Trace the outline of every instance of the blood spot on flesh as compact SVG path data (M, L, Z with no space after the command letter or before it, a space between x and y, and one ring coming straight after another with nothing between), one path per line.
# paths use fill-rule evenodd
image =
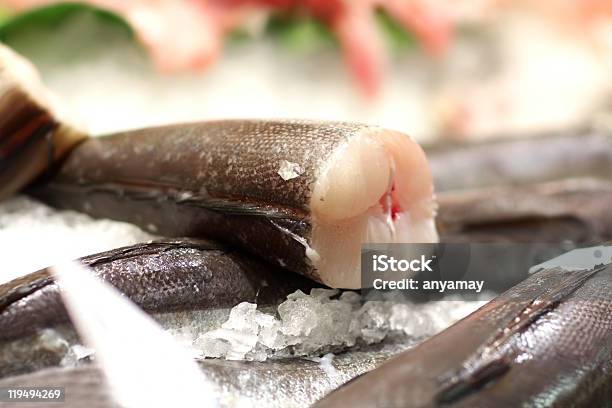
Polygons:
M398 214L402 211L400 206L398 204L394 203L392 206L391 211L391 217L393 221L396 221L398 217Z
M392 221L396 221L399 215L402 211L402 209L397 201L396 201L394 192L396 188L395 183L394 183L389 191L384 195L383 195L379 201L382 207L384 212L390 213ZM388 207L390 203L390 208Z

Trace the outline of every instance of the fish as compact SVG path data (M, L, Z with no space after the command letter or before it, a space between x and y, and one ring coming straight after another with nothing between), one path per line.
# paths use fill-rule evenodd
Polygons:
M51 174L29 190L29 194L55 207L80 211L93 216L130 222L159 235L174 237L183 236L213 239L238 248L267 261L334 288L356 289L360 287L360 247L362 242L436 242L438 237L434 221L436 207L431 174L424 152L414 140L404 134L372 126L335 122L276 120L226 120L173 125L123 132L87 140L77 146Z
M609 128L593 126L530 134L500 136L486 141L456 143L432 144L424 146L432 171L437 193L453 190L466 190L496 186L512 186L573 178L590 177L608 179L612 178L612 133Z
M78 261L92 269L98 278L108 282L149 314L156 316L169 316L174 312L203 311L230 308L241 302L254 302L261 306L275 305L285 300L287 295L299 289L307 292L318 284L297 274L284 271L210 241L190 239L166 239L116 249L85 257ZM65 344L57 344L57 338L64 337L71 342L76 340L69 326L68 315L60 295L60 288L48 270L44 269L24 276L0 286L0 376L25 372L51 365L57 365L66 351ZM58 330L59 336L55 335L47 329Z
M492 242L543 243L570 242L581 244L591 244L612 240L612 214L609 209L612 205L612 180L589 178L572 178L513 185L484 187L461 190L444 191L437 194L439 209L436 222L442 242Z
M94 278L91 270L75 263L64 263L51 269L62 287L62 296L79 335L92 350L81 349L59 368L40 367L40 371L0 380L1 385L9 387L16 381L23 386L32 385L39 379L50 379L46 385L65 388L67 403L91 406L92 401L114 407L114 401L121 401L120 406L165 406L174 401L181 401L180 406L221 406L235 406L239 400L242 404L275 407L293 405L306 406L322 395L353 376L372 368L386 358L413 344L415 340L373 345L336 356L329 355L321 362L297 358L269 361L265 363L216 360L199 360L200 370L192 360L191 353L141 310L109 285ZM72 340L55 335L46 337L46 347L66 350ZM151 395L150 389L169 388ZM182 388L181 395L177 397L173 392ZM75 385L80 388L78 392L72 392ZM104 395L104 401L98 401L99 395ZM78 379L72 374L81 373ZM88 378L98 381L81 381ZM44 345L35 345L42 349Z
M353 380L329 394L313 406L319 408L346 407L410 407L567 406L608 406L612 392L612 341L612 271L611 260L602 260L589 268L573 270L558 266L542 269L457 323L413 348L391 359L376 369Z
M90 269L76 262L67 261L51 267L51 271L61 288L61 296L76 331L86 346L92 347L95 359L101 366L115 399L121 406L134 407L166 408L171 405L202 407L218 407L211 383L199 368L190 351L177 339L109 283L96 278ZM151 390L157 390L152 395Z
M528 277L528 271L535 254L543 259L559 255L572 248L588 246L612 240L612 214L609 209L612 205L612 180L592 178L574 178L524 184L445 191L437 194L439 209L436 221L442 243L484 244L493 243L488 248L485 265L498 259L506 259L505 267L498 266L494 272L485 268L479 272L486 281L490 290L506 290ZM512 248L510 257L507 248Z
M214 359L208 359L199 362L201 369L213 383L218 398L224 407L236 406L236 402L242 402L247 406L276 407L280 408L290 406L308 406L345 382L380 365L383 361L413 345L413 342L402 345L392 345L371 347L364 350L353 350L337 355L332 362L336 372L333 376L326 374L316 362L300 358L296 358L261 362L230 361ZM13 387L42 386L64 387L66 398L63 407L73 407L94 406L100 408L118 407L111 391L106 382L102 368L94 361L74 367L48 367L32 372L0 379L0 388ZM22 402L14 404L15 408L41 406ZM3 403L2 407L14 407L9 403Z
M98 278L111 284L144 310L150 313L158 313L231 307L243 301L256 302L261 305L275 305L284 300L287 295L299 289L307 291L319 285L301 276L283 271L279 273L274 267L210 241L191 239L164 239L115 249L81 258L79 262L92 269ZM0 341L10 340L67 321L67 316L60 297L60 289L47 268L16 279L0 286Z
M119 406L115 401L102 373L88 366L68 370L59 368L44 370L31 374L12 377L8 379L0 379L0 386L9 388L12 387L25 387L29 386L34 387L64 387L65 399L61 404L62 407L71 408L79 408L85 406L101 408L118 408ZM7 408L28 407L33 407L40 406L41 402L3 402L2 405Z
M44 86L38 72L31 63L0 43L0 200L4 199L23 188L47 170L52 163L63 158L74 146L88 136L74 123L62 102Z

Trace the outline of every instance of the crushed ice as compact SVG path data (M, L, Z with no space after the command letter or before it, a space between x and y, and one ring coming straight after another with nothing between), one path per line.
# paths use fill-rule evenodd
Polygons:
M278 174L286 181L299 177L304 171L302 167L297 163L292 162L285 160L281 160L279 169Z
M296 356L310 357L343 350L356 345L366 345L378 343L391 336L403 335L419 338L433 335L471 312L484 303L480 301L443 300L424 303L412 303L393 293L377 300L362 300L358 293L348 291L341 293L337 290L316 288L308 295L298 290L279 305L275 314L265 313L257 309L257 304L245 302L239 304L232 309L228 319L217 328L201 333L192 334L192 348L199 357L212 357L239 360L263 361L269 358ZM331 359L324 367L331 366Z
M123 246L157 238L130 224L108 220L98 220L77 212L56 210L26 196L16 196L0 203L0 246L2 253L0 260L0 283L6 282L36 270L64 261Z
M333 353L328 353L321 357L308 357L307 359L311 361L319 363L321 369L328 377L333 378L337 376L338 370L334 367L332 363L335 356Z
M84 346L80 344L73 344L68 350L60 362L60 366L67 367L74 367L78 366L83 363L93 360L95 355L95 350Z

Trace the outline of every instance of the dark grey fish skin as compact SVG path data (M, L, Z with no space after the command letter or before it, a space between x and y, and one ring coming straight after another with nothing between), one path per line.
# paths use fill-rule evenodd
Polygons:
M437 196L439 207L436 223L441 243L490 243L503 244L500 249L507 244L526 244L514 246L514 263L502 269L480 271L482 278L487 279L487 285L491 290L504 291L528 277L528 270L536 252L545 259L560 255L575 246L593 245L612 240L612 181L592 178L579 179L569 179L513 186L505 186L441 192ZM495 262L495 252L490 249L491 262ZM537 249L540 244L545 244L546 252Z
M316 280L321 280L306 254L304 242L309 239L312 228L309 206L313 185L322 167L335 150L354 137L370 131L382 132L379 128L355 124L331 122L232 120L168 126L131 131L89 140L76 148L61 166L56 175L32 189L31 194L56 207L74 209L99 217L127 221L164 236L205 237L235 245L266 260ZM282 160L298 163L302 171L299 176L285 181L277 174Z
M543 133L539 135L520 135L512 137L501 137L483 142L471 142L425 147L434 178L434 183L438 192L453 190L470 189L498 185L528 184L572 177L599 177L608 179L612 178L612 131L586 127L585 128Z
M148 313L160 313L231 307L243 301L256 302L261 305L274 305L285 299L287 295L298 289L309 291L315 283L299 275L283 271L208 241L183 239L157 241L117 249L81 258L81 262L91 268L97 276L113 285ZM0 286L0 343L37 333L40 329L57 326L68 321L67 313L63 305L58 285L45 269L25 276Z
M350 382L333 392L316 404L316 408L347 407L488 407L497 406L530 407L580 407L609 406L612 396L612 265L571 272L558 268L540 271L441 333L388 361L375 370Z
M103 376L100 370L90 366L84 366L71 369L54 368L33 373L0 380L0 387L4 388L17 387L63 387L65 397L63 402L56 402L50 403L21 401L0 403L3 408L39 408L43 407L80 408L86 407L91 408L121 408L114 400Z
M341 384L380 365L384 361L414 344L374 346L361 350L353 350L337 355L332 362L336 371L333 376L328 376L317 362L297 358L259 362L230 361L215 359L209 359L198 362L202 370L211 383L215 392L214 398L219 399L221 407L235 407L239 402L246 406L275 408L296 407L306 407ZM81 408L86 407L111 408L117 407L107 386L102 369L94 362L75 367L53 367L13 377L0 379L0 388L15 386L43 386L66 387L66 400L62 408L69 407ZM28 405L21 402L17 405L6 405L15 408L24 407L41 408L40 403Z
M566 241L583 244L604 242L612 239L612 181L590 178L583 179L570 179L513 186L492 187L459 191L449 191L438 194L439 209L437 223L442 242L529 242L552 243Z

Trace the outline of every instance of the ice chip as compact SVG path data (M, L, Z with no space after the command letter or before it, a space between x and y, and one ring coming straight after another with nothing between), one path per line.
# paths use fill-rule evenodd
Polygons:
M230 345L226 350L226 358L230 360L242 360L246 354L254 349L257 343L258 338L257 333L245 332L224 328L220 328L202 335L201 340L205 342L210 339L214 339L226 342ZM207 343L218 349L223 347L215 343Z
M416 308L403 304L397 304L392 306L391 311L391 315L389 321L391 330L402 332L413 337L421 337L433 334L436 332L434 323L428 314Z
M308 297L308 295L298 289L294 293L287 295L287 300L291 300Z
M81 364L85 360L94 358L95 352L93 349L86 347L80 344L75 344L71 346L63 357L60 362L60 366L65 367L75 367Z
M339 300L348 303L358 305L361 301L361 295L356 292L350 291L345 291L340 295Z
M217 358L226 356L230 350L231 346L230 343L221 339L210 336L205 333L197 338L194 343L194 346L202 351L203 356L208 357L212 357Z
M390 306L387 302L374 301L366 302L358 314L360 321L361 331L361 335L364 341L369 344L380 342L386 337L389 331L389 326Z
M308 335L318 323L319 317L315 311L318 300L314 298L305 297L301 298L288 300L279 305L278 310L279 315L282 322L281 330L284 334L296 336Z
M92 349L79 344L76 344L71 348L74 353L75 357L79 360L92 357L95 353L96 352Z
M252 303L243 302L232 308L228 321L224 323L222 327L226 329L232 329L238 331L257 333L258 329L258 325L255 319L257 312L257 305Z
M281 160L280 165L278 172L282 179L286 181L299 177L304 171L302 167L297 163L292 162L285 160Z
M326 375L331 378L337 376L338 372L332 363L335 356L333 353L328 353L321 357L312 357L308 358L308 360L319 363L319 366Z
M69 344L67 340L59 333L53 329L42 329L39 334L39 342L42 348L54 352L61 352L69 350Z

